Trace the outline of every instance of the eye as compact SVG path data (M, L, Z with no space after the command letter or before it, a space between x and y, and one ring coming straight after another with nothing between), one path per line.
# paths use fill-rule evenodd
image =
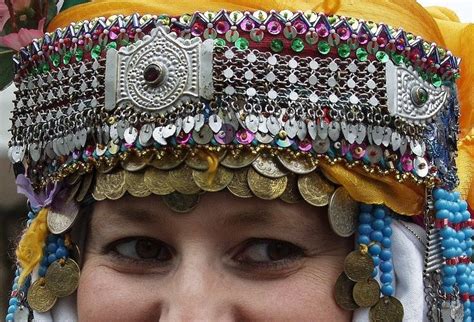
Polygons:
M414 86L411 91L410 96L411 96L411 100L415 106L421 106L427 102L428 100L429 95L427 91L422 87L418 86Z
M302 257L304 252L300 247L288 242L270 239L252 239L246 243L242 250L234 257L234 260L244 263L268 263L284 261Z
M172 259L173 255L171 250L169 246L162 242L154 239L148 238L132 238L119 242L116 244L114 249L116 253L123 257L138 260L145 260L168 261Z

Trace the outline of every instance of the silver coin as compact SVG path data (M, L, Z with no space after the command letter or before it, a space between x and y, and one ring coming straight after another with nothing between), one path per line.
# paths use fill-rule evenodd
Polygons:
M328 137L324 138L326 139L320 139L314 140L312 145L315 152L321 154L326 153L328 150L330 146L330 141Z
M429 171L429 167L427 161L422 157L416 157L414 161L414 165L415 171L418 176L423 177L427 176L427 175Z
M187 134L189 133L193 130L195 122L195 120L193 116L188 116L184 119L182 127L183 131Z
M280 178L284 176L288 173L288 170L281 166L277 160L271 156L266 155L261 153L252 163L253 168L259 173L264 176L270 178Z
M342 237L348 237L352 235L355 231L357 226L358 203L351 198L349 194L345 188L341 186L335 190L330 200L328 208L328 217L330 225L333 231L338 235Z
M271 143L274 139L270 134L257 132L255 135L255 139L256 138L258 142L265 144L267 144Z
M138 130L134 127L130 127L126 129L124 133L124 137L125 141L129 144L133 144L137 138L138 134Z
M70 229L74 223L77 217L79 210L75 202L69 202L59 209L52 208L49 212L47 218L47 224L50 231L54 234L61 234Z
M204 124L198 132L195 128L192 136L195 142L198 144L204 145L209 143L213 137L213 133L209 125L205 124Z
M140 130L139 139L140 144L145 146L148 145L151 139L153 134L154 126L151 124L144 124L141 128Z
M16 312L14 314L14 321L22 322L27 321L28 321L29 317L29 309L22 305L21 306L17 308Z
M330 138L332 141L336 141L339 139L340 131L341 127L339 122L334 121L329 124L328 130L328 134Z
M223 121L222 123L222 119L217 115L215 114L211 116L210 115L208 123L209 125L209 126L214 133L218 133L222 127Z

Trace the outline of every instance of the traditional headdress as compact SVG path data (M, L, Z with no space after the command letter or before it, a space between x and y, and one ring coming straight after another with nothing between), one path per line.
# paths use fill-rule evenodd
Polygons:
M200 192L227 189L238 197L279 198L289 203L303 199L314 206L328 206L330 225L337 234L347 237L357 232L357 249L349 254L336 286L336 303L348 310L369 306L371 321L400 321L404 308L394 295L391 247L392 217L410 216L427 230L424 272L418 278L424 280L428 314L431 319L471 317L470 300L474 300L474 271L470 260L473 234L466 198L474 202L472 184L472 94L465 82L459 84L460 59L444 48L443 38L434 20L415 2L364 1L365 11L359 11L344 1L331 9L325 2L318 6L299 1L252 3L196 3L153 4L143 1L94 1L67 9L49 24L49 32L22 49L14 58L16 95L9 155L15 167L20 189L30 197L31 221L18 247L19 281L14 287L7 321L12 321L15 314L50 311L57 299L74 293L79 277L79 267L71 254L74 248L68 234L79 212L79 204L92 196L94 200L117 199L128 193L137 197L159 194L174 211L189 212L198 203ZM472 38L472 26L465 26L445 40ZM472 49L450 44L463 56ZM465 62L462 77L473 78ZM400 11L398 16L384 15L386 9ZM459 185L458 173L462 175L460 188L462 196L453 190ZM459 132L460 100L463 110ZM443 20L443 11L436 12L437 17ZM422 19L412 21L417 13Z

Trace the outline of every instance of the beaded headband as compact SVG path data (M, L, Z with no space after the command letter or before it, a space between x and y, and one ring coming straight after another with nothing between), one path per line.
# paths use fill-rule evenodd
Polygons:
M222 11L216 14L207 13L177 18L150 16L113 17L75 24L50 34L21 50L17 59L17 97L13 114L12 140L9 155L13 163L27 161L29 178L38 186L57 181L89 163L99 165L127 150L161 149L172 146L229 146L234 145L269 146L278 151L291 150L311 155L316 161L322 158L335 162L364 165L367 171L430 185L441 184L453 188L457 183L454 160L456 148L458 108L454 80L458 74L458 60L448 52L400 30L384 25L316 13L266 12L243 13Z

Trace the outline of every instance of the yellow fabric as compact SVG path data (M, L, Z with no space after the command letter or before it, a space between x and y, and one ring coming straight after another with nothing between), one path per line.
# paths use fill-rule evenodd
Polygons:
M410 215L419 214L425 203L424 188L411 182L400 183L387 176L382 176L370 174L363 169L358 167L354 167L350 169L341 164L331 165L323 161L320 165L323 172L333 178L346 188L348 192L354 200L370 204L384 204L397 213L405 215Z
M126 1L114 0L93 0L92 2L72 7L66 10L53 19L48 28L51 32L58 27L63 27L72 22L90 19L100 16L109 16L119 14L127 15L135 13L146 14L166 14L174 16L197 11L217 11L221 9L246 11L261 10L311 10L385 23L406 30L422 37L426 40L448 48L457 56L462 57L462 76L458 84L462 111L461 116L461 135L459 156L457 160L461 182L459 189L470 204L474 206L473 168L474 158L474 134L472 129L474 121L474 112L473 108L474 92L471 87L474 81L473 58L474 28L473 24L461 24L454 13L444 8L436 7L425 9L414 0L340 0L267 0L261 1L249 0L207 1L183 0L171 2L165 1L133 0ZM409 215L419 214L423 210L424 189L408 183L400 184L395 179L368 174L362 170L348 169L341 165L329 166L323 164L323 168L345 185L352 197L361 202L374 203L384 203L397 212Z
M23 235L16 249L16 256L22 269L18 283L20 287L24 283L25 279L33 270L40 261L43 255L43 249L48 232L47 221L47 216L49 211L47 208L43 208L32 222Z

